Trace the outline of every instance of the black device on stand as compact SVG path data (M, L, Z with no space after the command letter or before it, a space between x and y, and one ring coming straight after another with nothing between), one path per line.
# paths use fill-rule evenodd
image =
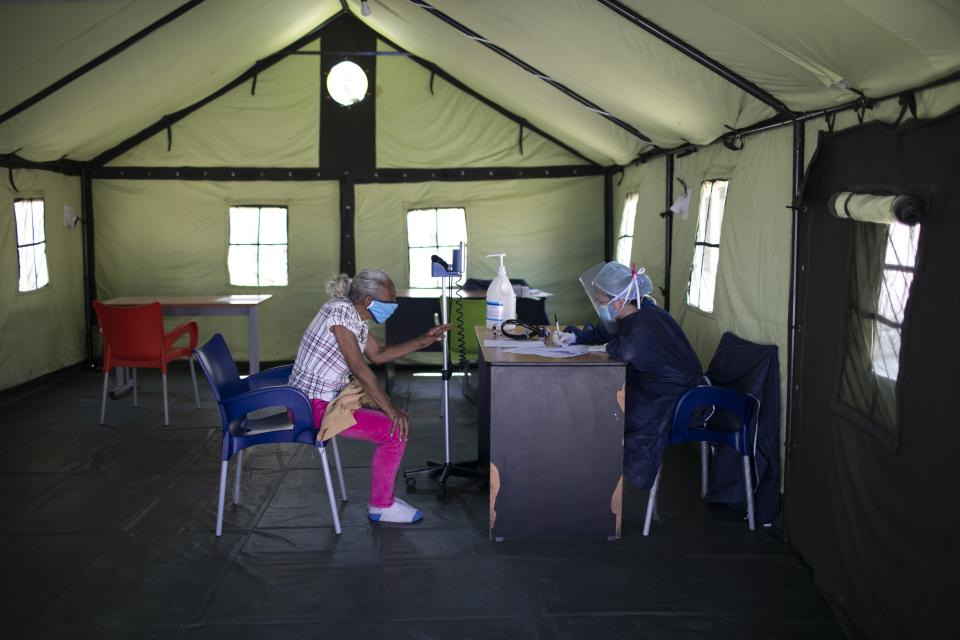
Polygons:
M450 441L449 387L453 372L450 365L449 331L443 337L442 394L442 408L444 424L445 455L443 463L427 460L427 467L406 471L403 475L408 487L415 488L418 478L436 479L438 497L442 499L445 495L447 481L452 477L463 477L487 480L488 476L487 471L479 469L479 461L462 462L456 463L451 462ZM433 277L441 278L441 304L442 324L448 324L448 290L453 278L459 279L463 274L463 257L466 247L461 243L459 249L453 249L453 265L449 265L441 258L435 255L431 257L431 270ZM462 311L459 318L462 325Z

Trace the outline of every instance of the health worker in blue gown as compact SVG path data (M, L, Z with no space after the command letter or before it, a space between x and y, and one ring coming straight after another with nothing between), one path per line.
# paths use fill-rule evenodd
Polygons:
M581 331L570 326L566 331L574 334L578 344L606 344L606 350L612 358L627 363L625 413L624 472L627 479L641 488L649 488L653 483L664 450L668 443L673 409L680 396L690 388L706 383L699 359L677 322L651 298L652 284L642 269L638 271L616 262L600 263L584 273L580 280L600 319L598 326L586 325ZM573 341L573 336L562 336L567 341Z

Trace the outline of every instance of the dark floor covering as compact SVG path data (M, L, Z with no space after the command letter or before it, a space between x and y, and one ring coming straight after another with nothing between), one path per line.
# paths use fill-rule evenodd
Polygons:
M343 535L334 536L317 450L295 444L248 449L239 507L228 503L223 537L214 537L220 429L215 403L201 377L202 409L196 410L186 369L171 372L171 425L163 427L159 373L141 372L140 409L128 397L109 401L107 425L98 425L100 375L74 370L47 383L0 396L0 563L0 638L231 638L388 638L392 640L440 638L841 638L841 631L802 559L769 528L750 532L739 515L700 502L696 454L682 447L670 449L666 458L659 521L647 540L641 534L647 492L627 487L624 494L623 538L618 541L488 541L488 492L472 481L454 480L442 503L427 486L408 493L400 481L398 493L424 511L426 520L415 526L371 525L365 516L371 444L341 440L349 502L342 507ZM443 453L439 378L400 373L394 399L411 413L414 427L402 468L413 468ZM455 378L451 395L454 458L472 458L476 450L476 406L463 398Z

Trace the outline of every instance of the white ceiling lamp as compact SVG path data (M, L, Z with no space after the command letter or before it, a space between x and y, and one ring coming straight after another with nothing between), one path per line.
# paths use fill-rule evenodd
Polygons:
M368 88L368 79L362 68L352 61L344 61L335 65L328 74L326 83L328 92L332 99L343 106L351 106L363 100Z
M361 0L360 7L361 5L361 14L366 17L371 15L371 9L367 0Z

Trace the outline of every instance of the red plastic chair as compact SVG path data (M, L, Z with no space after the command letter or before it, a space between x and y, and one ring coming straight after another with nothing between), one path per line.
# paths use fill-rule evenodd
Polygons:
M116 367L133 367L133 405L138 407L136 368L157 368L161 369L164 404L164 426L169 424L167 380L167 366L169 362L182 357L189 358L191 374L197 407L201 408L193 360L193 352L198 342L198 328L195 321L184 322L169 332L164 331L160 302L139 306L116 306L94 301L93 305L97 316L104 342L103 370L104 374L100 423L104 425L109 376L111 370ZM181 346L174 345L184 334L188 334L188 344Z

